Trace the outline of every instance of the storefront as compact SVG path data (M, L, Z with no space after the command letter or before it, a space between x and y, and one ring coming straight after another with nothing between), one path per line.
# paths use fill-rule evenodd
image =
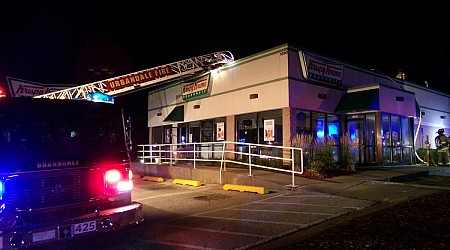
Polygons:
M427 107L419 105L417 94L436 94L406 81L392 78L386 75L332 59L285 44L227 64L223 67L200 76L194 76L190 79L165 85L148 93L148 120L150 143L175 143L229 141L290 146L292 138L300 134L308 134L313 136L319 141L332 138L335 154L338 161L340 146L340 139L345 133L350 137L358 165L395 165L416 163L415 150L416 131L431 131L440 127L447 128L448 124L435 124L429 122L419 127L421 115ZM433 111L441 118L449 112L448 107ZM448 103L449 97L440 93L439 97L445 97Z

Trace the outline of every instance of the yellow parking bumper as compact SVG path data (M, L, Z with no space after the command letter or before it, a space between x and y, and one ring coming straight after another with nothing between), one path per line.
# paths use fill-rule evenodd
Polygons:
M232 184L225 184L223 187L224 190L233 190L243 192L253 192L261 194L267 194L268 192L268 191L265 187L257 186L238 185Z

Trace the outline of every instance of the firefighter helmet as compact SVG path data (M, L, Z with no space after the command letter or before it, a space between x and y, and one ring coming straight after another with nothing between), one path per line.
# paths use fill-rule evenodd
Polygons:
M438 129L437 133L440 134L444 134L444 129Z

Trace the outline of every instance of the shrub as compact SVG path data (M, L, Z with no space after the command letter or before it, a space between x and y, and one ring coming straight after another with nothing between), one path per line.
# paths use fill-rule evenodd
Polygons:
M325 137L321 144L322 145L318 145L314 153L314 160L318 161L318 163L315 167L318 172L322 173L326 170L331 169L336 167L336 161L334 160L333 153L333 146L335 143L333 139L327 136L328 137Z
M425 163L422 164L426 164L426 162L429 162L429 165L436 165L437 161L438 161L437 150L435 149L429 149L430 151L430 158L431 159L427 160L427 148L419 148L421 149L417 149L416 151L418 155Z
M333 157L333 146L335 143L333 139L328 136L323 139L325 140L317 141L313 135L307 134L297 134L295 137L291 138L291 147L299 147L303 149L303 159L305 168L310 171L317 175L321 176L327 169L331 169L336 167L336 162ZM295 167L298 172L299 168L300 157L296 155L295 161L299 163Z
M311 163L311 157L316 146L317 142L313 136L309 134L305 134L301 133L303 134L297 134L293 137L291 139L291 147L293 147L302 148L303 152L303 162L305 167L309 166ZM296 171L300 171L300 155L295 155L295 166L294 166Z
M350 137L348 132L347 132L342 136L340 137L341 155L341 160L340 162L343 168L347 169L345 170L355 171L356 160L354 154L353 155L354 148L352 144L351 143Z

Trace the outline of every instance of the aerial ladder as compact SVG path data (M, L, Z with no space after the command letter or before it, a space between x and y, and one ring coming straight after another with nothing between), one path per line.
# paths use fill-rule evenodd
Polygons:
M82 99L93 100L93 94L99 93L109 97L113 97L125 94L128 92L136 91L151 85L160 84L167 81L176 80L193 75L210 71L235 60L233 56L229 51L220 51L167 64L140 71L99 81L40 95L33 97L36 98L63 99Z

